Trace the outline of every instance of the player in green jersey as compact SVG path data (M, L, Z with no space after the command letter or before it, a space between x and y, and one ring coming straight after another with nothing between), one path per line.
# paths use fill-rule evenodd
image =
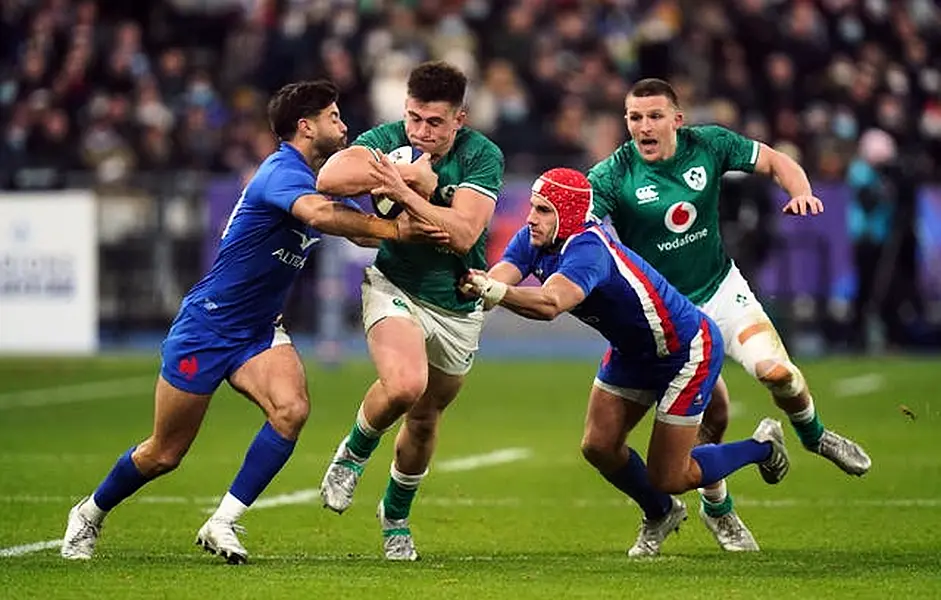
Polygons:
M412 501L428 466L435 444L439 415L457 395L477 351L483 316L479 303L458 294L458 281L470 268L485 270L486 231L502 185L504 165L501 150L481 133L464 126L466 77L448 63L432 62L417 66L409 76L404 120L375 127L359 136L350 148L337 153L321 170L317 190L333 195L348 196L369 192L394 199L414 218L439 227L451 235L445 246L381 243L375 264L367 269L363 286L363 318L369 350L379 376L365 395L349 435L342 440L321 484L323 505L339 513L350 505L355 487L382 434L405 414L405 420L395 440L395 456L387 489L378 509L387 560L414 560L418 558L408 521ZM409 144L425 153L414 164L393 166L384 153Z
M758 172L773 178L791 198L782 211L795 216L823 212L823 203L815 197L805 171L791 158L759 142L717 126L685 127L676 94L668 82L647 78L635 84L625 99L626 123L632 139L590 170L589 179L595 191L593 212L597 218L609 217L621 241L637 252L718 323L724 339L726 353L769 389L776 404L787 413L804 447L827 458L850 475L864 475L872 463L861 446L823 427L803 375L790 359L780 337L749 286L723 248L719 227L720 178L728 171ZM735 512L724 481L702 491L701 517L725 550L759 550L756 541ZM719 443L728 422L728 391L721 377L702 425L701 442Z

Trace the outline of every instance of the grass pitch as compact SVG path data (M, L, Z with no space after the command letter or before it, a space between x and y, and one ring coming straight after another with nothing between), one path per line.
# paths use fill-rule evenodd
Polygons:
M368 467L353 506L342 517L320 508L315 491L336 443L346 433L374 370L366 363L353 363L332 371L308 367L314 410L293 458L244 521L250 564L233 568L193 546L194 535L218 496L225 492L262 420L259 411L226 387L216 397L198 439L179 471L149 485L109 516L94 561L77 564L60 560L52 545L62 535L69 506L96 486L120 453L150 432L155 359L107 356L95 359L0 359L0 597L5 598L495 598L778 598L941 598L941 402L941 366L937 359L829 360L803 364L824 423L866 445L875 465L865 478L855 479L799 448L795 434L787 430L793 469L779 486L766 486L752 467L731 477L730 488L740 513L763 547L761 554L723 554L698 519L696 494L685 495L691 517L677 536L670 536L659 559L632 561L623 554L635 536L641 513L582 462L578 449L587 394L595 368L594 362L481 362L470 375L465 391L445 416L438 453L412 512L412 526L423 561L413 564L386 564L381 558L381 541L374 512L387 478L392 439L386 439ZM747 437L762 416L780 416L764 392L735 365L725 368L735 408L728 439ZM645 450L650 418L631 438Z

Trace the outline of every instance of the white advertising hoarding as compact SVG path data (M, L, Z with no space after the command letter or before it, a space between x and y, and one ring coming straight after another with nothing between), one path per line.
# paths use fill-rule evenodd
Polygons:
M35 354L82 354L95 352L98 347L98 259L96 235L96 207L94 194L82 191L51 191L53 192L0 194L0 353Z

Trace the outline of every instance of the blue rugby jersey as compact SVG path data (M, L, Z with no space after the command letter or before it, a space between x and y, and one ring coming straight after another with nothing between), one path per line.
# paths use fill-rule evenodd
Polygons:
M516 266L525 277L532 274L543 283L554 273L559 273L581 287L586 296L584 301L570 311L572 315L598 331L624 356L631 359L662 358L685 351L699 332L705 317L697 307L681 294L661 275L637 254L614 240L598 225L586 224L584 230L569 237L559 252L549 252L531 245L528 227L523 227L508 244L502 259Z
M321 233L293 216L291 210L294 203L301 195L316 194L316 177L300 152L283 141L279 149L266 158L244 189L229 218L223 233L218 253L208 273L194 286L183 300L181 309L223 336L239 339L251 339L258 331L270 326L281 312L291 285L304 265L311 250L320 241Z

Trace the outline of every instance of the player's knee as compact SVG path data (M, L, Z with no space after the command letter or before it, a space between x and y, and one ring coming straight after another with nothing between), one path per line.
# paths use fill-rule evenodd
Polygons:
M790 398L800 394L804 385L804 379L799 369L788 360L769 359L761 361L755 365L755 374L758 380L776 397Z
M306 395L298 394L297 396L287 401L278 404L273 414L269 416L272 425L279 434L290 439L296 439L301 430L304 426L308 418L310 410L310 406Z
M135 464L142 475L148 478L153 478L170 472L177 468L185 455L185 450L169 447L159 447L149 440L140 445L134 457Z
M586 461L597 469L605 471L611 467L616 461L618 457L618 449L611 444L598 437L586 434L581 441L581 452Z
M427 379L418 375L409 374L383 380L383 386L390 404L402 413L408 412L411 407L421 398L425 391L427 383Z

